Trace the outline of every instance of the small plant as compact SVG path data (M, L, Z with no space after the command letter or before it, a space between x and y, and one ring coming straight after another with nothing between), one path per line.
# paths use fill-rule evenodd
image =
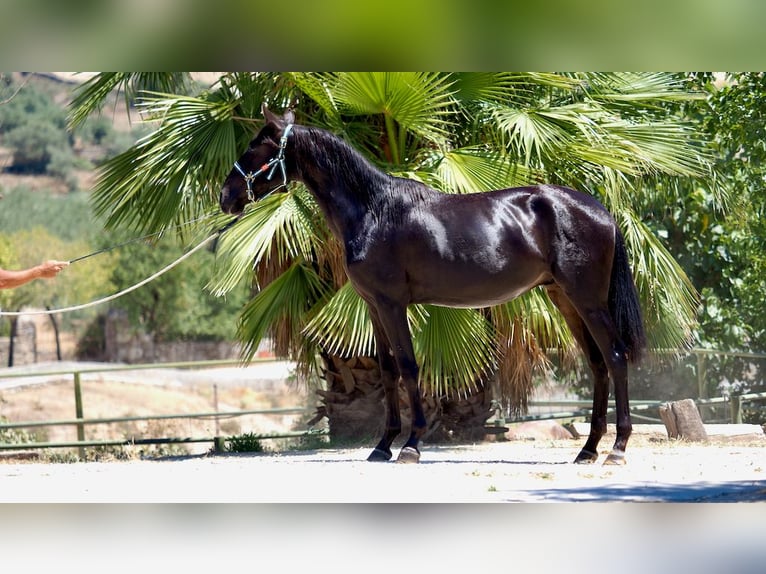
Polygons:
M259 439L257 434L251 432L239 435L231 436L226 439L227 446L226 449L227 452L235 452L239 453L250 452L264 452L264 449Z
M0 442L8 444L22 444L34 442L36 440L35 436L23 430L13 429L0 429ZM0 422L6 423L9 421L4 417L0 417Z
M328 433L321 431L310 431L305 435L299 437L294 441L287 443L291 449L304 451L309 450L317 450L327 448L331 445Z
M41 460L47 463L54 463L71 464L80 462L80 458L76 453L68 451L63 452L52 450L45 450L41 455Z
M97 446L86 451L84 461L89 462L98 462L120 460L124 461L133 459L132 454L127 450L125 446L119 445L105 445L103 446Z

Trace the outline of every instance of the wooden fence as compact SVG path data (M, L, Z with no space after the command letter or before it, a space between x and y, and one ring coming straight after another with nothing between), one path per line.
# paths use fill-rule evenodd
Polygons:
M4 373L1 379L65 376L72 376L75 411L75 417L70 419L0 422L0 431L58 426L76 426L77 441L41 442L24 442L0 443L0 451L58 448L77 448L81 459L85 457L85 447L210 443L213 451L222 453L225 449L226 437L216 434L210 436L133 438L106 440L86 440L86 427L130 422L181 419L206 419L215 421L251 415L266 415L309 414L314 412L305 406L265 409L235 410L156 415L97 418L85 418L83 414L82 375L123 371L134 371L152 369L199 369L241 365L237 360L202 361L114 366L28 372ZM249 433L250 437L257 440L280 439L324 435L326 430L308 429L304 431L290 431L270 433ZM265 363L273 360L255 361Z
M214 451L220 452L225 450L226 437L215 434L209 436L183 437L130 438L110 440L86 440L86 427L127 422L175 419L219 419L255 415L308 414L311 410L304 406L270 409L218 411L175 414L105 418L83 418L82 374L169 368L190 369L240 365L237 360L223 360L98 367L89 367L73 370L54 370L42 372L3 373L2 379L59 375L72 376L75 410L75 417L71 419L5 422L0 423L0 431L55 426L75 426L77 430L77 441L0 443L0 451L57 448L78 448L80 457L84 458L86 447L171 444L210 443ZM552 400L548 401L530 401L530 410L548 409L548 412L539 412L509 420L500 415L488 424L499 426L508 423L536 420L559 419L572 419L589 416L592 404L591 400ZM750 403L759 405L766 401L766 392L719 397L694 399L699 407L728 405L729 417L725 420L705 422L722 422L741 423L743 405ZM666 401L654 400L633 400L631 404L631 415L640 421L661 423L659 417L646 416L650 412L656 410ZM253 439L277 439L316 436L328 433L324 430L307 429L303 431L293 431L274 433L251 433ZM258 362L273 362L271 359Z
M545 412L541 413L522 416L504 422L522 422L527 421L575 418L591 415L592 401L580 400L552 400L548 401L529 401L530 408L545 408L566 407L567 410ZM726 423L741 424L743 407L746 403L760 403L766 401L766 392L762 392L694 400L698 407L727 405L730 416L725 419L705 421L711 423ZM669 401L649 400L631 400L630 405L631 417L646 422L662 423L660 418L645 415L647 411L657 409ZM754 408L763 411L766 407L760 405ZM615 411L611 406L606 413L611 414Z

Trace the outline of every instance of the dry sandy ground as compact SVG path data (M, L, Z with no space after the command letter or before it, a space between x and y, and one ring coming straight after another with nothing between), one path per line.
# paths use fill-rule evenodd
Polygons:
M762 574L766 563L761 502L766 501L766 447L763 443L702 445L637 440L629 449L626 467L582 466L570 464L581 446L581 440L524 440L453 447L424 446L420 465L365 462L369 449L341 449L274 454L209 456L158 460L63 464L0 462L0 502L40 502L49 504L0 504L0 547L4 572L70 571L120 574L147 571L216 572L281 564L293 572L352 572L361 569L367 574L390 573L392 568L429 572L448 562L450 572L491 572L499 568L531 572L589 573L617 568L621 574L679 574ZM238 503L232 504L87 504L94 502ZM240 504L245 503L315 503L380 502L384 504ZM387 504L401 502L483 504ZM531 504L493 504L503 502L527 502Z
M269 454L200 456L169 459L57 464L6 461L0 464L0 502L407 502L451 503L546 502L734 502L766 502L766 446L762 444L732 445L699 445L667 442L630 446L625 467L570 464L579 450L580 440L517 441L446 447L424 446L420 465L365 462L369 449L341 449Z
M745 441L728 439L706 445L665 440L636 432L630 443L625 467L571 464L585 439L522 440L461 446L424 445L420 464L366 463L370 448L336 449L271 454L194 456L168 459L78 463L74 464L0 461L0 502L61 502L74 503L97 502L235 502L432 502L436 503L559 502L715 502L766 502L766 437L762 435ZM275 363L258 366L258 377L239 370L213 372L219 385L240 384L239 377L262 378L265 384L284 379L285 365ZM603 450L609 447L614 437L609 434L602 440ZM183 379L178 386L200 383Z

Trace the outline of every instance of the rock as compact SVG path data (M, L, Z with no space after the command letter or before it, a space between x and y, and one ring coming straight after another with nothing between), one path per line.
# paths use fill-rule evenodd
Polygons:
M669 438L678 438L695 442L700 442L707 441L708 437L698 409L693 399L684 399L686 400L677 401L670 403L665 403L659 407L660 416L667 429Z
M509 430L504 434L508 440L547 440L570 439L574 438L571 432L559 423L552 420L546 420L544 421L529 421L520 423L508 424Z

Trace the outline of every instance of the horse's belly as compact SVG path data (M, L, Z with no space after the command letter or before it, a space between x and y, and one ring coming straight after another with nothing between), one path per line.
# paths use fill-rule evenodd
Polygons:
M420 303L451 307L466 308L487 307L507 302L521 295L530 289L546 281L546 274L541 273L511 273L488 276L480 274L455 277L433 276L427 281L411 281L410 288L412 303Z

